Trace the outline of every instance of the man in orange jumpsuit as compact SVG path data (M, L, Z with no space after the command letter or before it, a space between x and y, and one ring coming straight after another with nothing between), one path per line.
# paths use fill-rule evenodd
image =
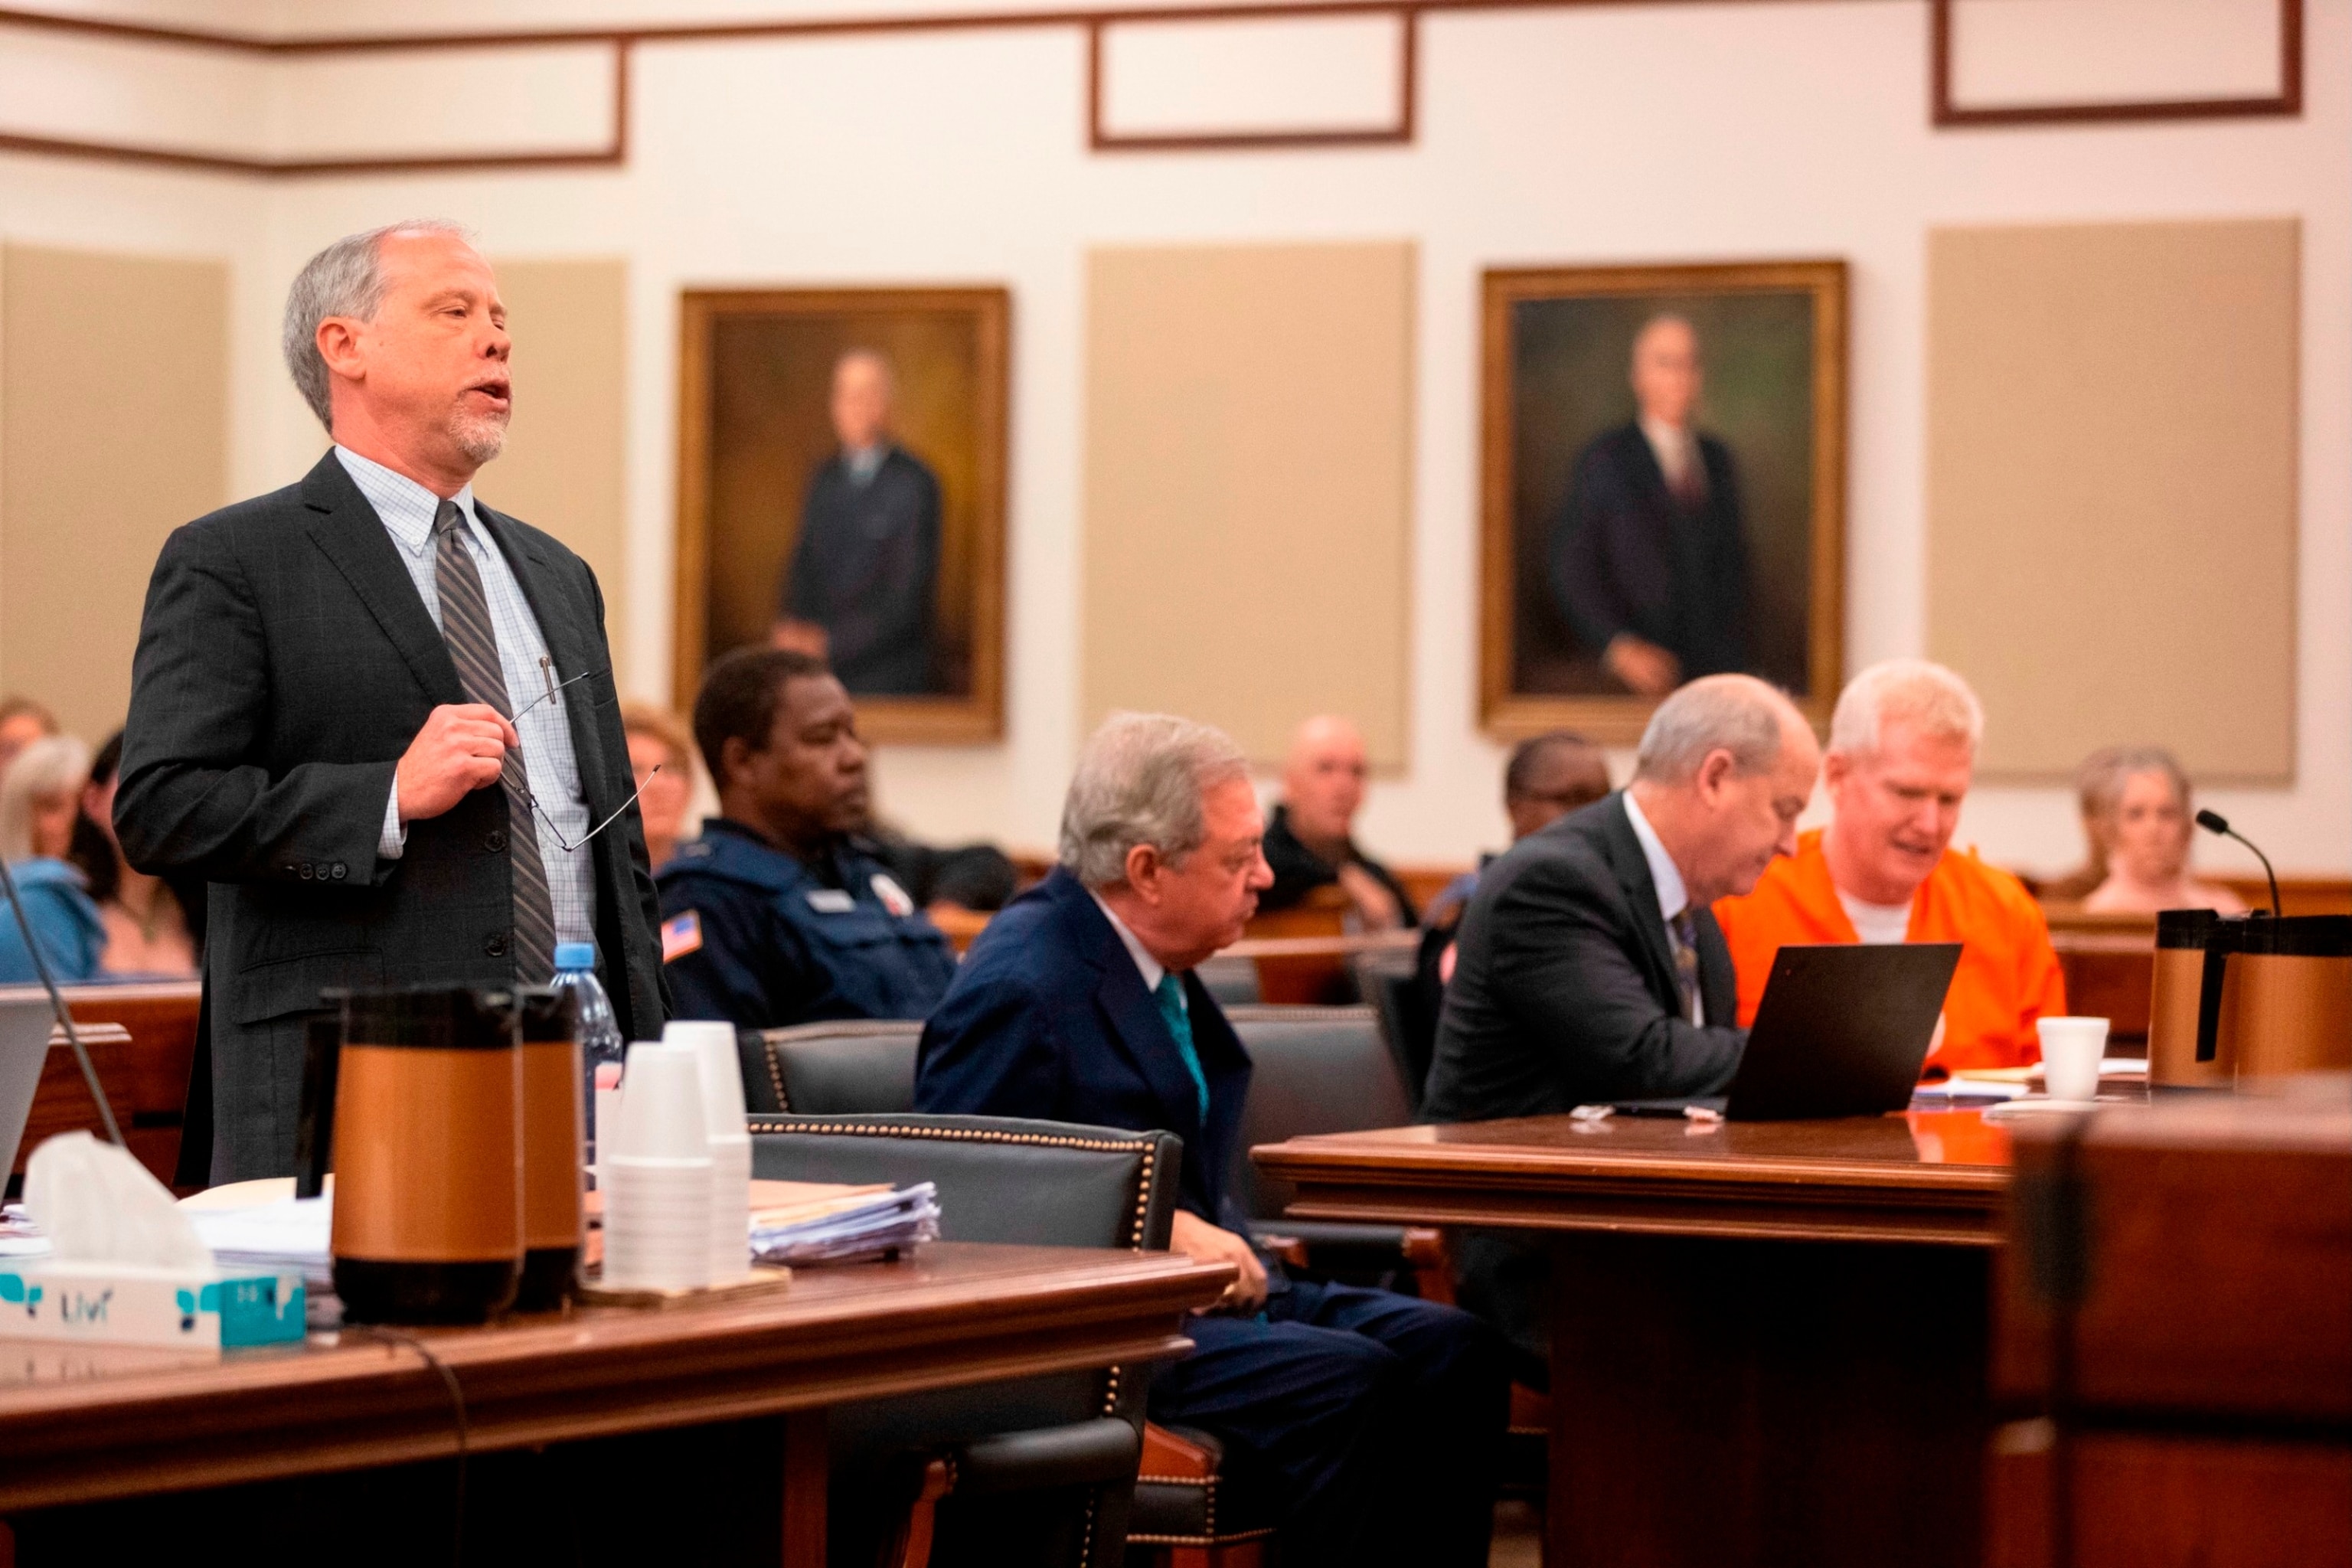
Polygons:
M1958 674L1925 660L1893 660L1866 668L1849 684L1836 707L1822 778L1835 811L1831 826L1801 835L1797 855L1773 863L1750 894L1714 905L1738 971L1739 1024L1751 1024L1778 949L1786 943L1959 942L1963 949L1923 1076L1937 1079L1962 1068L2024 1066L2040 1059L2035 1020L2065 1013L2063 980L2041 909L2015 877L1948 847L1969 785L1984 719L1978 700Z

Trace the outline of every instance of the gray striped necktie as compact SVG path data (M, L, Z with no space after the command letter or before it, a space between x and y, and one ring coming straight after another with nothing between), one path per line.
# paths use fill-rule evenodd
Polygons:
M1669 923L1674 941L1672 944L1677 990L1680 997L1682 1016L1687 1021L1694 1017L1699 984L1696 921L1692 910L1686 907Z
M511 721L512 711L479 570L461 536L463 515L453 500L442 500L436 513L436 587L444 635L467 700L487 705ZM501 780L509 805L516 977L523 984L541 984L552 975L555 936L551 900L538 839L525 762L519 748L505 752Z

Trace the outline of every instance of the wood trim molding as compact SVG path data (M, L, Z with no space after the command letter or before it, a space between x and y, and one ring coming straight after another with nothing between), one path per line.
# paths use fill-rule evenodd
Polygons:
M1095 16L1087 22L1087 100L1089 149L1095 152L1221 151L1412 144L1417 134L1417 64L1420 5L1298 6L1286 9L1225 8L1163 11L1149 16ZM1392 15L1400 25L1398 110L1396 121L1388 127L1221 132L1118 133L1106 131L1103 121L1103 34L1119 21L1207 21L1237 18L1217 13L1228 9L1238 9L1241 20L1276 16Z
M310 159L259 159L133 144L0 132L0 151L261 178L498 170L521 171L625 166L631 146L628 94L631 52L641 45L845 35L1074 27L1087 35L1088 147L1097 153L1182 150L1209 151L1409 144L1417 138L1418 24L1423 14L1670 4L1678 0L1229 0L1223 4L1079 6L526 30L270 36L71 16L0 5L0 26L271 58L446 49L522 48L602 44L613 50L614 97L610 137L602 148ZM1398 16L1404 25L1399 123L1381 129L1137 137L1105 135L1101 125L1101 33L1119 22L1320 17L1369 14ZM2271 98L1966 109L1950 101L1951 0L1929 0L1931 122L1938 128L2301 114L2304 79L2302 0L2282 0L2282 90Z
M0 133L0 150L265 178L410 173L614 167L626 163L629 145L630 43L625 38L610 38L612 77L610 129L604 145L595 148L308 159L248 158L152 146ZM273 53L325 53L326 49L286 50L220 36L178 37L173 30L49 17L32 20L37 14L0 9L0 26L22 25L152 41ZM451 47L475 42L448 37L401 41L403 47L423 48ZM491 38L481 42L483 47L522 47L526 39Z
M1954 104L1951 92L1953 0L1930 0L1930 94L1933 125L1937 129L2301 115L2304 92L2304 0L2280 0L2280 91L2270 97L2021 105L1969 109Z

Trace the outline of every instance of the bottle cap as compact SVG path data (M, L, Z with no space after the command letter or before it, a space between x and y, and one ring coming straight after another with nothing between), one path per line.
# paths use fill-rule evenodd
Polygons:
M591 942L568 942L556 944L553 959L555 968L560 971L589 971L593 969L595 954L594 945Z

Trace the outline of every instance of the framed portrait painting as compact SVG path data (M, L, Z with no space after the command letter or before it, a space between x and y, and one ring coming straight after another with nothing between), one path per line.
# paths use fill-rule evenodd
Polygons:
M861 729L870 740L946 743L991 742L1003 734L1003 583L1009 291L997 288L688 291L683 295L675 675L676 705L688 710L708 663L734 647L764 643L824 655L857 703Z
M1563 727L1612 745L1636 742L1658 700L1685 680L1725 670L1752 673L1787 689L1824 727L1842 679L1845 268L1841 260L1724 264L1488 270L1482 280L1481 718L1487 731L1507 740Z

